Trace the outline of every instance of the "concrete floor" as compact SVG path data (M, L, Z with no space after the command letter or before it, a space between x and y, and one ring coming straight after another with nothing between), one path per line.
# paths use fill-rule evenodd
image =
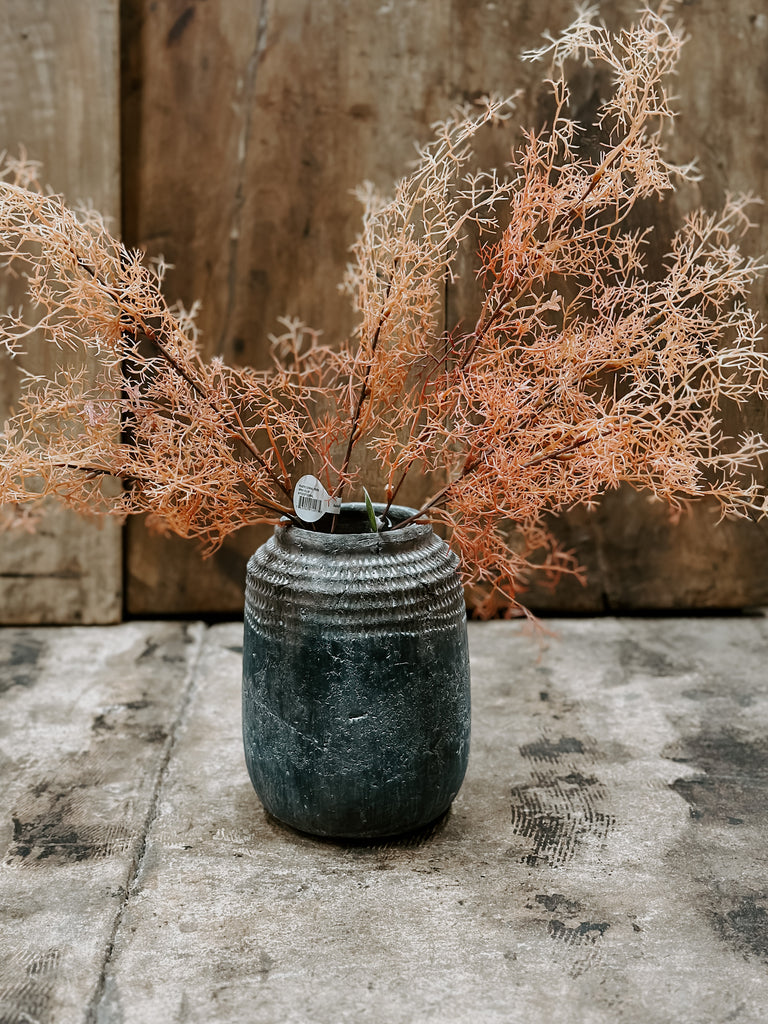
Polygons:
M468 777L451 813L433 831L403 841L362 844L316 841L267 819L248 781L241 753L239 695L241 626L135 622L112 628L4 629L0 637L0 1023L107 1024L195 1021L253 1024L470 1024L705 1024L768 1021L768 618L728 618L563 620L546 624L553 634L538 642L521 622L471 625L474 696L473 748Z

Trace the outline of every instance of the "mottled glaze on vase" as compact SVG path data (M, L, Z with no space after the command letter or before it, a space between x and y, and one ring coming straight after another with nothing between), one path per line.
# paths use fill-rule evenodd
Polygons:
M335 534L282 524L249 561L246 596L243 680L243 731L247 766L256 792L271 815L298 829L323 836L370 837L396 834L428 824L447 810L462 784L469 752L470 702L465 603L455 555L427 524L417 523L377 534L351 531L366 529L364 505L344 505ZM413 514L411 509L392 507L390 517L401 522Z

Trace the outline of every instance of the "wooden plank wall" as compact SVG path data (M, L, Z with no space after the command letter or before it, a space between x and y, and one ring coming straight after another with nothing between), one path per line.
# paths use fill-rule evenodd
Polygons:
M297 315L333 338L345 335L351 316L336 288L359 223L359 207L349 191L366 177L384 188L408 167L415 140L426 141L431 121L446 115L454 104L487 93L520 90L519 123L540 122L543 96L539 70L517 61L519 50L537 44L544 30L564 27L574 13L570 0L497 0L493 3L463 0L121 0L123 229L127 240L177 265L167 282L170 298L203 302L201 321L206 350L240 362L264 365L280 314ZM118 0L81 0L66 4L36 0L1 0L5 91L0 98L3 144L22 138L49 165L52 182L73 197L88 195L106 211L116 211L114 19ZM587 587L565 584L555 594L534 590L529 603L539 608L581 610L741 606L768 601L768 531L764 525L716 522L713 510L702 507L672 526L665 512L642 495L624 491L609 495L597 514L576 513L562 520L557 529L590 569ZM680 115L674 147L682 160L696 153L705 179L667 203L657 231L668 235L682 211L700 203L717 206L727 191L746 189L768 196L765 154L768 131L768 0L691 0L678 9L691 36L677 81ZM128 614L239 614L245 561L264 531L243 531L204 563L190 543L150 536L140 521L128 525L125 602ZM587 116L602 83L585 70L573 80L574 94ZM602 14L613 28L633 19L636 0L603 1ZM473 300L464 280L448 295L447 322L461 319ZM731 426L768 429L766 407L745 409ZM35 46L48 54L41 65L21 36L21 16L38 26ZM115 591L111 567L106 588L94 586L70 601L104 605L98 594ZM482 156L502 165L511 140L497 137ZM768 218L746 243L755 251L767 250ZM765 318L768 304L764 285L756 298ZM54 597L39 613L43 620L62 599ZM103 552L99 564L112 567L115 555ZM30 123L41 133L34 149ZM72 547L59 543L57 558Z
M23 144L30 158L42 161L41 179L74 200L88 200L119 224L119 75L118 0L0 0L0 148L16 155ZM119 621L122 611L122 551L120 526L112 521L100 528L54 505L36 534L0 533L0 623L99 622ZM4 361L0 367L0 422L15 403L18 373ZM55 369L58 353L29 345L24 367L40 374ZM4 281L0 286L0 306L18 305L19 298Z
M137 155L125 181L136 206L126 209L126 231L141 245L163 253L177 266L168 285L188 304L196 297L204 304L201 322L207 352L261 366L268 360L268 334L280 329L276 318L287 313L323 329L328 339L344 337L351 323L348 303L336 291L358 226L360 207L349 191L367 177L384 186L400 175L414 155L414 140L426 137L429 124L448 110L457 97L451 77L451 5L441 0L389 4L266 0L222 4L130 1L132 16L123 26L127 46L124 150ZM229 538L212 559L202 563L186 543L151 537L139 522L128 525L127 604L130 613L240 610L245 560L265 532L253 529Z
M405 170L413 154L413 140L426 140L430 124L457 103L491 91L521 90L520 122L535 124L541 115L540 72L516 60L519 50L537 43L543 30L563 27L573 14L570 0L475 2L468 0L327 0L264 0L229 2L127 0L124 17L126 230L132 240L178 265L169 287L187 303L203 300L202 323L207 351L261 366L279 314L297 315L335 338L347 330L349 312L335 290L358 225L358 209L348 190L367 177L384 187ZM664 509L631 491L610 494L598 514L574 513L557 526L590 570L587 588L566 583L555 594L536 589L529 597L535 607L580 610L733 606L768 600L768 532L764 526L729 522L716 527L713 509L701 507L672 526ZM701 202L717 205L727 191L747 189L766 195L768 3L745 5L738 0L695 0L679 8L690 35L678 80L680 116L675 148L683 160L697 153L705 180L667 204L658 231L667 234L683 210ZM130 613L240 611L244 560L260 538L256 531L232 538L212 560L202 563L186 544L152 538L138 522L129 528L127 602ZM587 70L574 81L574 94L586 113L593 107L600 82ZM635 0L602 3L603 15L613 27L632 20ZM458 320L472 299L461 281L449 297L448 319ZM766 429L766 408L744 410L741 423ZM768 242L768 220L764 218L747 246L763 252ZM497 140L484 155L502 164L508 141ZM757 298L765 314L765 288Z

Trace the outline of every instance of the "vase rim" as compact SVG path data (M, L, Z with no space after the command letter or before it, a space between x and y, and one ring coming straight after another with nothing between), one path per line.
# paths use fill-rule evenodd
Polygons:
M305 528L285 519L276 527L274 533L276 540L306 550L333 552L356 551L371 549L380 550L386 548L397 549L423 539L432 533L431 523L415 522L394 530L384 530L373 534L367 527L367 508L364 502L344 502L339 517L353 517L360 520L361 530L350 530L334 533L315 531L308 523ZM417 514L417 510L405 506L391 505L387 517L395 523L404 521ZM382 516L387 506L381 503L372 503L377 516Z

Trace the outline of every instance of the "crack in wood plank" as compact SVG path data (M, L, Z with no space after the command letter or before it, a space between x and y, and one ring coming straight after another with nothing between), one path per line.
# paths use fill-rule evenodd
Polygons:
M255 43L247 64L245 84L242 105L244 114L242 128L238 139L236 187L231 221L227 285L227 299L218 346L219 352L223 352L230 332L232 316L235 306L238 277L240 238L240 226L245 198L244 184L254 111L254 96L257 73L262 56L266 48L268 21L267 0L262 0L257 26Z

